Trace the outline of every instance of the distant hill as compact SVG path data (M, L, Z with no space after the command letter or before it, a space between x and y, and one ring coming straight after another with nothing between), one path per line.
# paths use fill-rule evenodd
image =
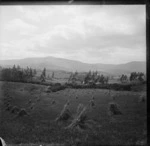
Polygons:
M85 63L78 61L70 60L66 59L51 57L44 57L42 58L30 58L11 60L0 60L0 66L5 67L10 67L14 65L19 65L22 67L30 67L38 69L43 69L44 67L49 70L58 70L71 71L86 72L90 70L95 71L99 71L105 74L119 75L120 74L125 73L129 73L134 71L139 72L146 72L146 62L137 61L131 62L124 64L114 65L116 64L100 64L102 63L92 64Z

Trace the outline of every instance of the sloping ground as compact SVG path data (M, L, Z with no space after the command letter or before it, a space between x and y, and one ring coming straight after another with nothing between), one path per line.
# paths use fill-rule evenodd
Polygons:
M115 91L111 91L110 96L108 90L94 89L67 89L63 90L53 93L45 93L45 86L19 83L8 83L0 82L1 87L0 90L1 95L0 98L0 136L5 139L7 144L15 144L28 143L28 145L34 143L43 145L47 143L52 144L78 145L78 144L87 146L88 145L135 145L141 142L145 141L147 132L146 121L147 121L146 102L139 102L140 92ZM56 123L55 120L61 112L68 99L70 102L70 110L73 116L76 114L76 110L79 104L88 105L90 100L92 99L92 96L94 96L95 107L90 109L87 115L89 119L96 121L101 127L81 131L65 129L65 127L71 123L72 119L61 123ZM6 106L4 103L5 99L9 97L12 97L9 103L13 106L16 106L20 108L24 108L30 116L17 117L17 115L12 113L6 110ZM112 99L111 95L117 95L114 101L118 104L120 109L123 114L115 116L108 116L108 106ZM54 100L56 104L52 104Z

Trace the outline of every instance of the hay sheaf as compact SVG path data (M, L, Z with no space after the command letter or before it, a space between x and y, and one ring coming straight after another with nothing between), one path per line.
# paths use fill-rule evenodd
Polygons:
M12 105L8 104L8 107L7 105L6 110L10 111L13 107Z
M91 129L89 130L93 130L95 127L96 129L101 127L101 125L97 122L91 119L89 119L87 115L88 111L88 105L87 107L82 104L79 104L77 108L77 112L74 118L74 119L69 126L68 126L64 129L75 129L81 132L84 130Z
M70 99L69 101L68 99L66 104L69 106L70 104Z
M10 105L10 102L6 101L4 101L4 104L6 107Z
M45 92L50 93L52 92L52 88L53 87L49 86L45 89Z
M78 130L83 129L87 128L86 127L85 122L87 119L87 115L86 114L87 108L85 107L79 107L83 109L81 110L80 108L81 111L78 113L77 114L71 124L67 127L66 128L66 129L70 129L77 128Z
M16 106L14 106L11 111L13 113L17 113L21 110Z
M141 94L138 101L141 102L145 102L146 100L146 95L142 94L142 96Z
M54 99L51 103L52 105L56 104L56 101Z
M36 100L38 103L40 101L40 97L37 97Z
M77 111L76 112L78 116L82 110L83 110L84 106L83 104L79 104L77 108Z
M35 103L32 103L30 107L28 108L33 109L34 109L35 105Z
M31 98L30 100L29 98L28 104L31 104L32 102Z
M55 121L65 121L72 117L72 115L68 107L68 104L66 103L63 108L63 109L60 114L56 119Z
M95 103L93 99L89 101L89 106L91 107L95 107Z
M109 103L108 114L113 115L118 115L122 114L122 113L119 108L118 104L114 102L110 102L112 103Z
M24 108L22 108L18 114L19 118L20 117L27 115L28 115L28 114Z
M115 100L117 96L117 94L112 94L114 95L111 95L112 100Z
M6 143L2 137L0 137L0 146L7 146Z
M96 99L94 98L96 97L92 96L92 100Z

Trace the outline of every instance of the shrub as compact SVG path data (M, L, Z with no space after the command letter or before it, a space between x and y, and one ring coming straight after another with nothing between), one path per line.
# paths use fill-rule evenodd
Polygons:
M130 91L132 86L131 84L124 84L126 85L122 84L116 84L118 83L110 84L89 84L81 85L83 84L80 85L76 84L66 83L65 85L70 88L79 89L84 89L88 88L97 89L111 89L116 90L120 91L118 90Z
M64 85L63 85L56 83L58 84L53 84L55 85L51 86L51 90L52 92L56 92L62 90L63 90L67 87Z

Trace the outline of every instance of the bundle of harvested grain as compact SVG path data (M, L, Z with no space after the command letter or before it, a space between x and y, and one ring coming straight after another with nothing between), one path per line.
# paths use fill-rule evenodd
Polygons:
M142 94L141 96L140 94L139 101L140 102L145 102L146 100L146 95Z
M70 117L71 119L71 115L72 116L70 111L68 107L68 106L67 102L64 106L64 107L60 114L56 119L55 121L65 121L69 119Z
M32 103L30 107L30 109L34 109L35 105L35 103Z
M28 102L28 104L31 104L32 101L31 98Z
M5 101L4 104L6 107L10 105L10 102Z
M87 115L86 114L87 108L85 107L83 107L82 111L79 113L77 115L72 122L68 127L65 128L68 129L73 129L71 128L84 129L86 127L85 123L87 119Z
M114 94L111 95L112 100L115 100L116 99L116 95Z
M19 117L23 116L28 115L28 114L24 108L22 108L18 114L18 116L21 116Z
M53 87L49 86L45 89L45 92L50 93L52 92L52 88Z
M94 100L90 100L89 103L90 106L93 107L95 106Z
M93 101L95 99L93 95L92 98Z
M8 104L8 107L7 105L6 110L10 111L12 109L12 105Z
M3 138L0 137L0 146L7 146Z
M40 97L37 97L36 101L38 101L36 102L40 101Z
M77 111L76 112L78 116L83 109L84 107L84 105L80 103L77 108Z
M11 111L13 113L17 113L21 110L16 106L14 106Z
M110 115L117 115L122 114L122 113L119 108L117 104L115 102L111 102L110 104L109 102L109 107L108 111Z
M67 103L65 104L70 105L70 100L67 100Z
M56 101L54 99L51 104L54 105L52 104L56 104Z

